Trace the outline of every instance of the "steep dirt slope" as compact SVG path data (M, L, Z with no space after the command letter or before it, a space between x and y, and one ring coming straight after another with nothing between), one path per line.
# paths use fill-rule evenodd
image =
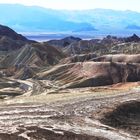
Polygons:
M36 41L34 41L28 40L28 39L20 34L16 33L15 31L10 28L6 26L0 25L0 51L10 51L19 49L23 46L28 43L30 44L31 43Z
M69 64L61 65L56 66L49 70L42 73L37 74L36 78L37 77L39 79L46 79L58 81L61 84L59 85L64 85L64 83L66 87L76 88L77 87L82 87L99 86L103 86L121 82L125 82L130 81L128 82L135 81L139 81L140 79L140 65L138 64L130 64L122 63L102 62L87 62L79 63L81 62L77 63L73 63Z
M44 67L46 67L57 64L59 61L61 59L65 56L59 51L55 48L51 46L46 46L42 44L38 43L33 43L35 44L28 44L22 47L22 48L15 51L10 52L3 56L0 63L0 67L4 74L8 76L14 76L17 78L28 78L33 77L33 76L36 72Z
M27 39L23 36L22 35L15 32L15 31L8 27L3 25L0 25L0 36L7 36L15 40L29 41L27 40L29 39Z
M47 65L52 65L58 63L61 58L63 58L63 54L55 48L51 46L44 46L43 44L35 43L36 44L26 45L24 46L20 49L16 51L11 52L1 61L1 65L4 67L7 67L21 65L34 66L32 65L38 66Z

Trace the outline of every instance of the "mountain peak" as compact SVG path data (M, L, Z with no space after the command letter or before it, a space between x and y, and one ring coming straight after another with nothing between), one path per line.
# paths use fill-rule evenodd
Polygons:
M133 35L127 38L126 37L126 42L139 42L140 41L140 37L138 35L134 34Z
M28 40L23 36L22 35L15 32L15 31L8 27L3 25L0 25L0 36L7 36L15 40L19 40L26 41Z

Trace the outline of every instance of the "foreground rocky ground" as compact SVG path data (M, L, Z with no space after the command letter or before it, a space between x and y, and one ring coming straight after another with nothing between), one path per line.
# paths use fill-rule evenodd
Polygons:
M29 92L31 92L32 88L28 91L26 95L18 96L13 99L6 99L1 101L0 112L0 139L5 140L46 140L87 140L131 140L140 139L140 95L140 83L128 83L124 84L119 84L111 86L99 87L93 88L67 89L58 90L56 89L48 91L48 93L45 91L41 94L33 96L29 96Z

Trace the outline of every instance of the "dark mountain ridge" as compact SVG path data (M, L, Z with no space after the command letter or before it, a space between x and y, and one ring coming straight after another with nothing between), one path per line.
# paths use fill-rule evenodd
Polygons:
M0 37L5 36L6 36L14 40L28 41L28 39L20 34L16 33L15 31L8 27L3 25L0 25Z

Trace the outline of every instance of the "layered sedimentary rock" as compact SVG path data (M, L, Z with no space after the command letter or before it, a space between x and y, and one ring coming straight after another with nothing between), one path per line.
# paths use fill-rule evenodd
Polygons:
M53 67L51 70L41 73L40 73L36 76L40 79L47 79L59 81L63 86L64 83L66 87L76 88L79 87L101 86L109 85L118 83L123 82L128 82L139 81L140 79L140 65L138 64L131 64L121 63L103 62L85 62L81 63L74 63L57 66Z

